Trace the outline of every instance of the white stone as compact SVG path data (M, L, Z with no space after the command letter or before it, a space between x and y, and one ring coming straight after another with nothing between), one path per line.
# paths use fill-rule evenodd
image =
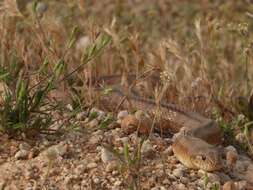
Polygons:
M238 142L242 144L246 143L245 135L242 133L238 133L235 138Z
M112 161L115 160L115 155L111 152L105 148L103 146L101 149L101 159L103 163L107 163Z
M226 147L225 148L225 152L232 151L237 153L237 152L236 148L231 145L230 145Z
M217 175L213 173L207 173L208 179L208 181L213 183L216 182L220 182L220 177Z
M26 159L28 156L29 152L26 150L20 150L15 154L15 158L18 159Z
M88 169L92 169L97 167L97 164L94 162L90 163L88 163L87 166Z
M24 142L20 144L19 147L20 150L25 150L29 151L31 148L31 147L28 143Z
M175 168L177 169L174 169L172 173L173 175L174 176L178 178L182 177L184 175L184 171L180 168Z
M116 170L118 166L117 162L113 161L114 162L109 162L106 166L106 172L111 172L115 170L115 168Z
M90 38L87 36L82 36L81 38L77 40L76 44L76 48L77 50L82 52L89 46L91 42L90 43Z
M127 110L123 110L119 112L117 116L117 119L120 120L124 119L128 114L129 114Z
M144 154L146 154L154 151L154 149L150 141L151 140L148 140L144 141L144 142L141 148L141 152Z
M95 184L99 184L100 183L100 179L96 177L93 179L93 181Z
M75 169L75 174L80 175L83 173L84 173L85 169L86 171L86 166L83 164L78 165Z

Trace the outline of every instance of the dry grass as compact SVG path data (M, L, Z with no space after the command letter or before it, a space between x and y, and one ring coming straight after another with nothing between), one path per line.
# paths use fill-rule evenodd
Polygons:
M112 36L112 42L105 52L92 61L89 65L81 69L67 80L65 84L60 85L59 90L73 87L83 85L81 99L88 98L86 83L87 77L120 73L134 73L140 75L151 69L160 71L166 93L165 97L170 101L185 105L206 115L211 115L215 106L219 109L222 116L228 121L232 119L232 115L227 110L234 110L232 100L238 96L249 96L252 88L252 74L253 70L252 63L252 26L251 22L253 5L248 1L241 1L213 2L205 0L200 2L188 1L182 1L178 2L161 0L144 3L137 1L115 1L107 0L102 2L84 1L46 1L48 5L48 11L42 12L43 18L32 14L32 3L27 4L28 0L18 1L17 7L14 0L5 0L1 2L0 17L0 28L1 42L0 47L1 65L7 68L14 56L32 79L33 84L40 81L45 75L49 76L56 62L61 59L67 63L64 70L65 75L81 64L84 49L87 45L95 41L100 33L104 32ZM38 70L46 58L48 62L47 71L42 75L31 75ZM68 47L71 36L71 32L75 27L79 28L75 35L76 43L70 48ZM66 92L65 98L70 94Z
M220 123L226 133L230 135L235 126L240 130L248 120L244 120L239 126L234 124L235 117L244 110L251 111L251 107L243 106L242 110L235 109L233 100L239 96L249 97L253 86L253 59L252 55L253 39L252 33L253 5L250 0L232 1L218 1L204 0L200 1L188 0L175 1L171 0L153 0L139 1L105 0L101 1L83 0L76 1L66 0L57 1L49 0L45 1L48 5L48 9L44 12L31 4L29 0L17 0L18 4L13 0L2 0L0 4L0 64L3 69L9 72L13 81L18 79L18 72L21 67L23 79L28 79L31 87L48 79L54 72L55 65L60 61L65 62L64 67L57 83L57 90L48 94L47 101L52 100L69 102L69 96L77 100L72 106L79 108L85 106L94 101L87 85L88 78L104 75L133 73L140 76L151 70L159 71L163 87L149 89L148 95L156 98L158 103L161 99L179 104L208 116L214 116ZM86 47L96 42L101 33L107 33L113 41L104 49L103 53L93 57L88 64L82 67ZM15 88L15 83L10 80L6 81L9 88ZM80 68L70 76L67 75L76 69Z

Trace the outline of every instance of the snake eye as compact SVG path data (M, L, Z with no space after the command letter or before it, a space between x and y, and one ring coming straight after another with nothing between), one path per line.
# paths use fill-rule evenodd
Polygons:
M198 155L196 158L200 160L205 161L207 159L206 156L202 155Z

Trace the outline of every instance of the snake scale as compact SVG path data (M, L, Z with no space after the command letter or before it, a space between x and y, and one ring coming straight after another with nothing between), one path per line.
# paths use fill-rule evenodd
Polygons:
M183 164L189 168L197 169L201 169L207 171L213 171L218 170L222 168L222 160L221 162L222 151L216 146L222 142L222 135L221 130L217 123L213 120L207 118L195 112L190 112L174 104L161 102L157 105L158 104L154 100L138 96L133 93L124 93L121 87L117 86L111 87L110 93L106 96L102 96L101 102L110 106L117 105L123 99L127 97L127 101L123 101L121 106L124 108L129 108L129 104L138 110L147 111L150 115L154 116L158 105L159 109L160 117L158 130L162 130L164 132L178 133L172 145L172 149L177 159ZM108 76L106 80L111 79Z

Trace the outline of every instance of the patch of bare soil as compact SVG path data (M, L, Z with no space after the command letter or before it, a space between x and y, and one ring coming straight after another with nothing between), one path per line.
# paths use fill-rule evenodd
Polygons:
M147 140L146 140L141 148L141 159L137 162L128 162L124 156L124 145L128 144L130 157L134 158L133 152L136 150L141 139L136 133L126 134L120 126L121 120L128 115L126 111L119 113L118 118L105 128L101 128L101 123L107 114L105 112L99 111L98 117L92 120L85 118L77 118L81 128L76 129L72 129L60 136L52 136L41 135L35 140L26 140L20 141L8 138L7 135L2 135L0 139L0 189L8 190L21 189L29 190L36 189L69 189L73 190L92 189L107 189L119 190L127 189L130 185L135 185L141 189L148 190L150 189L155 190L177 189L182 190L193 189L211 189L216 186L226 190L235 189L252 189L249 184L253 182L253 163L250 158L244 155L237 155L237 159L232 168L225 168L219 171L211 173L207 173L201 170L193 170L187 168L179 162L173 154L171 147L172 140L169 138L162 138L158 134L154 134ZM114 148L118 150L119 156L117 156L102 145L109 144ZM231 146L225 149L234 149Z

